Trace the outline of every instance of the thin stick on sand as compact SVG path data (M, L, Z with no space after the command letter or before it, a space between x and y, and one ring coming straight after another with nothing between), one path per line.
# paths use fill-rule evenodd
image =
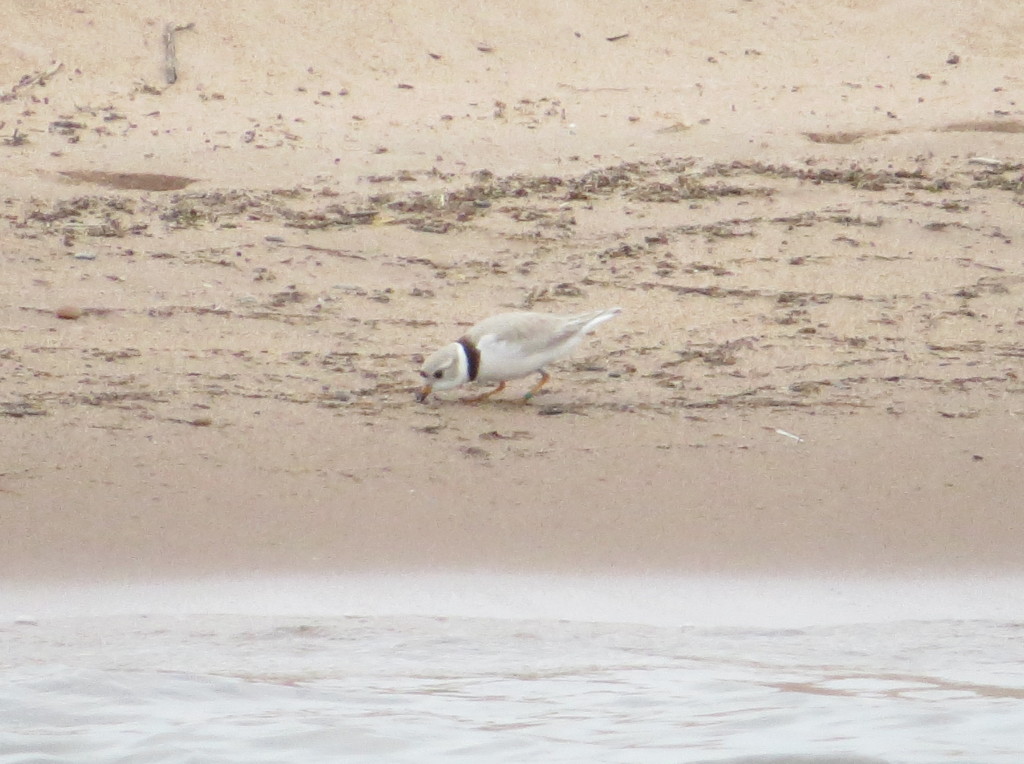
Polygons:
M49 69L32 74L23 76L8 92L0 91L0 101L8 101L13 99L19 90L25 89L37 84L43 84L63 67L63 63L59 61L54 61Z
M177 71L177 61L175 41L174 37L177 32L194 29L195 24L191 23L183 25L169 23L165 26L164 35L165 59L165 79L168 85L173 84L177 81L178 76Z

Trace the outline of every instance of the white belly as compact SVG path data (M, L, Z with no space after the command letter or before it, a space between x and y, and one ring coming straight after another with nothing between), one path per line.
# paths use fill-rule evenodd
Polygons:
M582 337L578 337L556 347L547 349L543 352L523 355L520 346L500 341L482 342L479 348L481 355L477 381L488 383L499 382L521 378L537 372L549 364L564 358L578 345Z

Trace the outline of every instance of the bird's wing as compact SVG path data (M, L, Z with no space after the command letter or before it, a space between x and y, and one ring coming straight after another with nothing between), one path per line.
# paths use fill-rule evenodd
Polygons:
M471 330L470 338L478 344L503 344L516 347L518 353L526 356L543 353L564 342L579 330L581 325L568 321L565 317L535 313L511 313L494 316L479 323Z

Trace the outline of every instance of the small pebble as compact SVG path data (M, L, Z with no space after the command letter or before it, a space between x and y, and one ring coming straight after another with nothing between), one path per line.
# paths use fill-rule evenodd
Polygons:
M33 626L38 625L38 620L34 617L27 615L20 615L14 618L14 623L17 625L31 625Z
M56 309L55 314L57 318L68 320L78 320L83 314L83 310L79 307L71 305L62 305Z
M95 260L97 256L95 253L89 252L78 252L73 255L74 259L79 260Z
M555 404L551 404L538 409L538 414L544 416L551 416L560 415L566 413L567 409L561 405Z

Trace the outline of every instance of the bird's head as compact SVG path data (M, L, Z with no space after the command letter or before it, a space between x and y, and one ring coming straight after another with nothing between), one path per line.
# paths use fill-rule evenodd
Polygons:
M433 391L441 391L456 388L468 381L466 369L465 352L460 343L452 343L435 352L424 361L419 372L424 382L424 386L417 392L417 399L423 403Z

